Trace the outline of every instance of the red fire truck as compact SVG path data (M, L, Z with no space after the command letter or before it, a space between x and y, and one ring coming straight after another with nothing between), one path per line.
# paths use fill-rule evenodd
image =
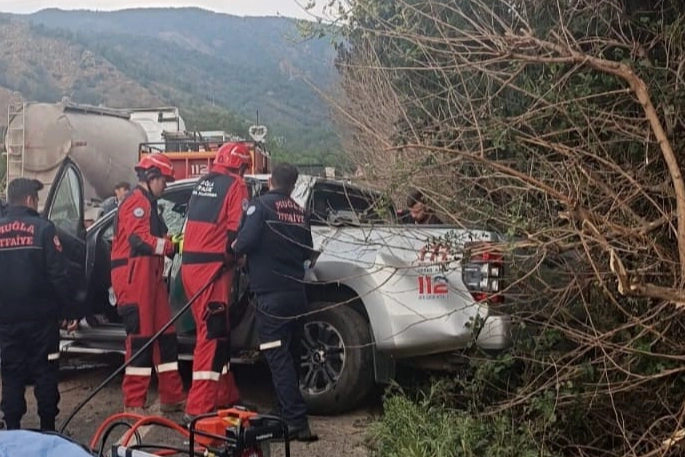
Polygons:
M217 151L222 144L229 141L241 142L248 145L251 151L253 167L245 173L250 174L269 174L271 169L271 155L265 148L262 142L238 139L222 132L205 132L211 135L204 135L200 132L163 132L164 141L141 143L139 150L139 159L148 154L163 152L173 161L176 179L180 179L198 177L208 172Z

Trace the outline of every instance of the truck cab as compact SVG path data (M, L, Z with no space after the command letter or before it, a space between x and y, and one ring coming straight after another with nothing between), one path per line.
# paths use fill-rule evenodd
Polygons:
M180 110L176 107L155 107L153 108L136 108L127 110L130 114L130 119L141 126L146 132L148 141L156 142L160 142L164 141L163 132L182 132L186 130L185 122L180 115Z
M213 131L211 132L203 132L209 136L204 136L202 132L163 132L163 141L141 143L139 149L139 159L146 155L163 152L169 157L174 165L174 171L177 179L196 178L208 172L219 148L227 141L241 142L247 144L250 150L253 164L251 169L246 172L250 174L269 173L271 165L271 156L262 142L248 141L227 134L221 131Z

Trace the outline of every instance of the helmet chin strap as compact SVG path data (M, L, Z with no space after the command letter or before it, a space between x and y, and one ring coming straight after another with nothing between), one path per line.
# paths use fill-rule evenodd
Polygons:
M152 193L151 190L150 182L158 176L153 176L153 173L150 173L147 171L138 172L139 184L144 184L144 188L150 193Z

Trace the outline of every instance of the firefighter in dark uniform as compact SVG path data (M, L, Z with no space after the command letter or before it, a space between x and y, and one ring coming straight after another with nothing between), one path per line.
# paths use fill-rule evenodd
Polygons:
M310 431L306 406L299 387L298 367L300 342L298 337L300 321L297 317L305 313L307 300L304 281L305 263L312 255L312 237L308 222L302 209L290 196L298 177L298 170L290 164L279 164L274 167L270 180L270 191L250 202L245 212L244 220L233 247L236 257L246 255L250 288L256 295L258 309L256 315L260 344L272 373L273 383L279 403L280 414L288 424L290 437L302 441L313 441L319 438Z
M67 316L72 310L70 306L73 298L67 264L54 224L38 215L38 193L44 187L39 181L25 178L18 178L9 183L8 190L8 207L4 216L0 218L0 362L2 381L2 393L1 408L8 429L19 429L21 420L26 411L25 386L33 381L41 429L54 431L60 397L58 387L60 320L65 317L76 319L81 316Z
M111 257L111 283L117 302L117 310L122 319L126 334L126 361L172 318L166 285L163 276L165 255L172 258L177 248L167 235L167 228L158 211L157 200L163 193L167 183L174 180L173 166L169 158L162 154L152 154L142 158L135 168L140 182L122 201L117 212L115 223ZM182 411L185 403L182 383L178 370L178 344L174 326L170 326L160 338L126 368L122 387L125 410L142 414L153 370L156 369L159 385L160 409L164 412Z
M186 294L192 297L223 268L221 275L193 303L192 312L196 327L196 342L194 350L192 384L188 396L184 421L189 422L195 416L211 412L218 408L231 406L239 401L239 393L230 368L230 349L228 315L235 263L230 247L236 236L244 210L247 206L249 194L243 176L246 170L250 168L252 160L249 148L244 143L225 143L218 151L211 171L199 179L189 203L184 232L181 276Z

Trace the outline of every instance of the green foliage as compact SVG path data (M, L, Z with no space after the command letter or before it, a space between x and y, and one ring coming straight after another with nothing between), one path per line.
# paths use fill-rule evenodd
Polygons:
M416 451L401 438L411 433L406 423L431 424L422 433L455 446L455 438L429 417L433 415L457 425L462 414L483 427L486 435L470 434L467 445L486 456L497 452L476 447L483 435L493 441L500 433L513 442L525 434L543 452L573 456L657 455L665 440L683 428L679 418L685 394L682 363L685 319L671 304L680 301L683 265L678 255L684 233L677 233L675 220L683 218L672 186L682 178L664 162L670 146L681 169L685 140L682 71L685 58L685 3L678 1L612 0L542 1L457 0L353 0L342 23L337 64L353 118L342 123L350 132L348 140L379 146L355 153L355 160L373 179L398 188L419 187L442 214L462 226L494 229L508 236L502 247L507 252L505 305L489 304L493 312L511 314L521 334L510 351L497 355L481 353L472 344L468 364L445 396L427 406L423 399L400 405L388 402L388 414L394 414L375 446L390 455L401 455L391 440L399 440L407 456Z
M298 164L324 164L330 166L339 166L344 165L337 150L331 148L326 144L330 140L325 135L329 131L315 131L308 135L304 135L297 140L280 134L279 130L271 131L267 139L267 144L270 151L276 161L287 161ZM252 123L226 109L217 106L193 104L183 104L184 108L181 114L184 118L187 128L197 130L223 130L247 138L249 127Z
M222 130L233 133L240 136L247 137L250 124L244 119L225 109L214 106L189 105L181 113L188 129L197 131L208 130Z
M440 401L440 396L449 395L450 383L437 382L428 393L420 394L416 400L401 392L392 393L384 400L384 414L380 421L374 424L368 433L372 455L380 457L471 457L480 456L503 457L550 457L556 455L546 450L535 440L535 430L544 420L543 416L517 426L508 414L485 416L475 415L467 411L450 408Z

